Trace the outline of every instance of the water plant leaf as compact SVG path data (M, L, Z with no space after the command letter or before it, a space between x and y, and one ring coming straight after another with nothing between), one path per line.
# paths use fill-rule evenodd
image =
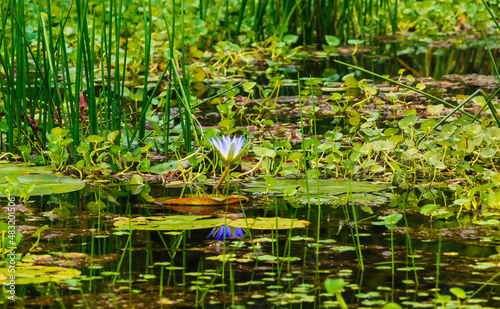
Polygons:
M357 80L354 76L347 76L344 81L347 87L352 88L359 88L359 84Z
M255 146L253 149L254 153L258 156L265 156L273 158L276 156L276 151L268 148Z
M235 227L266 230L277 229L303 228L309 225L310 223L309 221L303 220L284 218L276 217L258 217L254 219L250 218L233 220L227 224L233 227Z
M325 38L328 45L333 46L338 46L340 43L340 39L334 36L329 35L325 35Z
M309 194L312 195L324 194L329 196L334 195L338 195L346 193L374 192L384 190L390 186L386 183L374 182L352 181L349 186L349 180L327 179L314 180L308 179L309 189ZM255 182L248 184L246 188L242 189L242 191L253 193L264 193L269 192L277 194L282 194L288 188L296 188L298 195L307 195L306 179L276 179L276 185L269 188L268 187L266 182Z
M61 194L80 190L84 188L85 184L82 180L70 177L60 177L53 175L28 175L16 177L19 182L19 186L23 189L34 184L36 185L31 192L31 195L35 196L40 195ZM5 183L5 180L0 178L0 183ZM0 196L5 196L1 192ZM16 196L17 192L13 195Z
M91 143L99 143L105 140L105 138L101 136L97 135L92 135L88 136L85 140L86 142Z
M230 204L239 203L240 201L245 202L249 199L242 196L230 196L226 197L193 197L172 199L168 200L164 200L156 201L156 204L175 205L208 206L224 206Z
M69 129L65 129L58 127L51 129L51 134L55 136L62 137L63 137L69 133L70 131Z
M341 292L344 290L344 286L348 283L346 282L345 282L343 278L339 278L341 279L329 279L325 280L325 287L328 293L334 295L339 292Z
M390 151L394 149L395 147L395 143L392 141L376 141L372 143L372 149L377 152L384 151Z
M135 230L164 230L168 231L175 230L191 230L196 229L211 228L223 225L229 220L222 218L211 218L208 216L180 215L171 216L145 217L137 217L130 220L127 218L117 218L114 226L122 230L128 230L130 225Z
M133 174L131 178L130 183L132 185L142 185L144 184L144 180L142 176L138 174Z
M384 225L388 228L394 227L403 217L404 216L398 213L393 213L393 214L386 216L381 216L378 218L382 221L378 221L371 223L374 225Z
M66 268L55 266L23 266L19 265L16 266L15 277L16 277L15 282L17 284L34 284L48 282L57 282L73 278L78 276L82 273L79 270ZM0 284L4 283L8 280L7 277L11 275L8 272L9 268L5 267L0 270ZM2 275L8 276L4 278Z
M155 174L159 175L164 174L170 171L174 170L179 169L179 161L170 161L164 163L153 166L149 168L149 172Z
M108 141L113 142L118 136L120 132L119 130L115 130L115 131L108 133L106 137Z
M259 217L243 219L215 218L208 216L184 215L175 215L173 216L141 217L132 218L130 221L129 218L117 218L113 225L120 230L128 230L130 226L135 230L163 230L167 231L178 230L190 230L212 228L227 225L233 227L256 229L280 229L303 228L310 224L309 221L276 217L268 218Z
M357 126L360 124L361 120L361 115L355 110L350 110L347 115L348 119L348 123L352 126Z
M49 166L34 166L28 167L17 164L13 164L7 163L9 164L0 164L0 177L9 176L14 176L16 177L24 175L37 174L55 174L53 167ZM61 175L63 174L58 173Z
M466 298L467 296L466 292L462 289L458 287L454 287L450 288L450 293L451 293L457 297L457 298L462 299Z
M283 41L288 44L293 44L297 42L298 38L298 36L293 34L288 34L283 37Z
M402 308L399 304L395 303L389 303L385 304L382 308L383 309L402 309Z
M423 206L422 206L420 210L420 213L426 215L431 215L441 206L437 204L428 204Z

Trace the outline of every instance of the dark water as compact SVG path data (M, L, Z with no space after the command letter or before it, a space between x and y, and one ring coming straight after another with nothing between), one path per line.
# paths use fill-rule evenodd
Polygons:
M33 243L28 232L43 224L51 225L43 234L35 255L48 254L56 258L54 263L64 263L65 259L57 258L57 252L85 252L85 259L68 258L82 273L80 280L63 283L18 286L18 294L26 299L21 303L28 307L59 306L54 287L67 307L79 303L85 306L84 297L90 307L121 307L127 304L148 308L194 307L208 289L201 306L214 309L233 304L256 308L291 307L323 307L336 298L325 293L324 281L329 278L343 278L348 284L342 294L348 305L379 307L390 299L410 309L416 304L433 304L435 296L438 252L440 251L439 280L440 293L451 295L449 288L459 287L471 294L498 272L496 250L500 237L496 228L480 227L472 228L455 219L435 221L419 214L411 204L405 210L391 208L385 205L372 208L374 215L354 206L357 217L364 268L362 272L359 258L354 250L355 222L346 220L344 209L353 217L352 207L330 206L295 208L280 198L273 196L253 198L243 207L247 217L279 217L303 219L312 222L307 228L287 230L249 230L244 239L224 242L206 238L212 229L205 229L177 232L172 235L163 231L134 231L131 238L132 246L126 250L128 235L117 235L113 225L116 216L142 216L183 214L147 202L137 195L132 195L125 186L119 186L123 195L117 197L118 205L107 203L109 208L100 214L100 226L97 232L97 214L85 211L85 206L93 197L82 192L60 196L61 201L69 201L74 206L68 215L51 220L40 216L43 212L53 209L53 205L46 205L47 198L39 198L31 205L33 215L25 216L19 228L26 233L18 251L25 252ZM481 304L493 308L500 306L498 285L492 282L473 298ZM407 224L401 219L394 228L391 246L391 227L371 225L380 214L405 213ZM190 188L165 188L159 185L152 185L150 194L154 197L169 196L178 197L183 190L185 195ZM224 264L209 258L225 253L236 254L236 260ZM103 268L89 269L91 256L94 264ZM106 273L119 271L114 284L114 276ZM267 257L262 260L255 260L256 255ZM463 214L461 220L467 220L469 215ZM103 188L103 197L110 192ZM242 214L242 208L233 212Z

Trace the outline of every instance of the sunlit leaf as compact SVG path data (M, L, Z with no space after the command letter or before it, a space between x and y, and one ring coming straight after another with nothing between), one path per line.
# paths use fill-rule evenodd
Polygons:
M198 197L180 198L161 201L156 201L157 204L174 205L201 205L199 206L208 205L214 206L219 205L223 206L224 205L237 203L242 202L246 202L248 199L242 196L231 196L227 197Z

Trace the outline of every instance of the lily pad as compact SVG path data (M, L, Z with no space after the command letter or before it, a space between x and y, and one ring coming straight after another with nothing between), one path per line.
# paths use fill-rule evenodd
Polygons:
M233 227L247 228L247 222L250 229L260 229L264 230L271 229L282 229L299 228L303 228L309 225L310 223L309 221L303 220L284 218L276 217L258 217L254 219L250 218L233 220L227 224Z
M310 198L307 200L307 185L305 179L283 179L273 180L272 186L267 186L267 182L255 182L242 189L242 191L259 194L271 193L276 194L283 194L292 189L296 190L294 196L288 198L293 198L294 201L301 204L316 204L320 203L323 204L338 205L343 204L347 201L356 204L367 206L372 206L386 203L391 197L391 193L383 193L383 197L380 193L371 194L389 188L389 184L378 182L352 181L349 185L349 180L325 179L318 180L314 179L308 179L309 193Z
M160 174L165 174L173 170L178 170L181 165L183 169L189 168L190 164L188 161L175 161L175 160L156 165L149 168L149 172L155 174L162 175Z
M48 282L58 282L64 280L73 278L80 275L81 273L79 270L66 268L55 266L17 266L15 273L15 284L32 284ZM0 271L0 284L8 283L10 275L7 268L2 268Z
M85 184L82 180L70 177L60 177L53 175L27 175L17 177L19 184L18 186L22 188L29 184L35 184L35 186L31 193L32 196L41 195L45 195L66 193L80 190L84 188ZM7 182L5 178L0 178L0 184ZM0 196L6 196L1 193L0 192ZM13 196L17 196L14 193Z
M338 195L350 192L350 193L373 192L384 190L388 188L389 184L386 183L374 182L352 181L349 187L349 180L325 179L320 180L308 179L309 193L311 195L323 194L328 195ZM242 189L242 191L253 193L269 193L282 194L288 188L297 188L297 194L302 195L307 194L307 188L306 179L276 179L276 185L268 188L265 182L255 182Z
M230 220L223 218L211 218L208 216L203 216L175 215L173 216L143 217L132 218L131 221L127 218L117 218L117 220L114 224L115 227L122 230L128 230L129 226L136 230L166 230L170 231L175 230L191 230L207 228L211 228L223 225Z
M178 205L201 206L223 206L237 203L242 202L246 202L248 199L242 196L230 196L221 198L215 197L193 197L173 199L165 200L164 198L156 200L155 204L166 205Z
M36 166L28 167L21 165L7 163L9 164L0 164L0 177L11 176L17 177L19 176L37 174L54 174L54 169L50 166Z
M157 203L165 208L171 209L177 212L194 214L197 215L207 215L224 212L233 212L240 208L240 204L232 204L224 205L224 207L216 206L197 206L175 205L166 205Z
M275 217L269 218L260 217L243 219L217 218L213 218L209 216L178 215L172 216L144 217L131 218L131 222L128 218L118 218L114 225L117 228L121 230L127 230L131 227L136 230L162 230L166 231L181 230L207 229L227 225L233 227L256 229L280 229L303 228L310 224L310 222L303 220L292 219Z

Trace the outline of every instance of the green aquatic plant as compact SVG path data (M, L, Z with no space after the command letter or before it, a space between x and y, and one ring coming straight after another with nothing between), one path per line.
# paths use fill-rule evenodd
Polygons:
M347 281L346 283L343 278L339 278L341 279L329 279L325 280L324 284L326 289L328 293L335 296L337 300L339 307L343 309L347 309L348 307L343 297L342 296L342 292L344 291L344 287L347 285Z

